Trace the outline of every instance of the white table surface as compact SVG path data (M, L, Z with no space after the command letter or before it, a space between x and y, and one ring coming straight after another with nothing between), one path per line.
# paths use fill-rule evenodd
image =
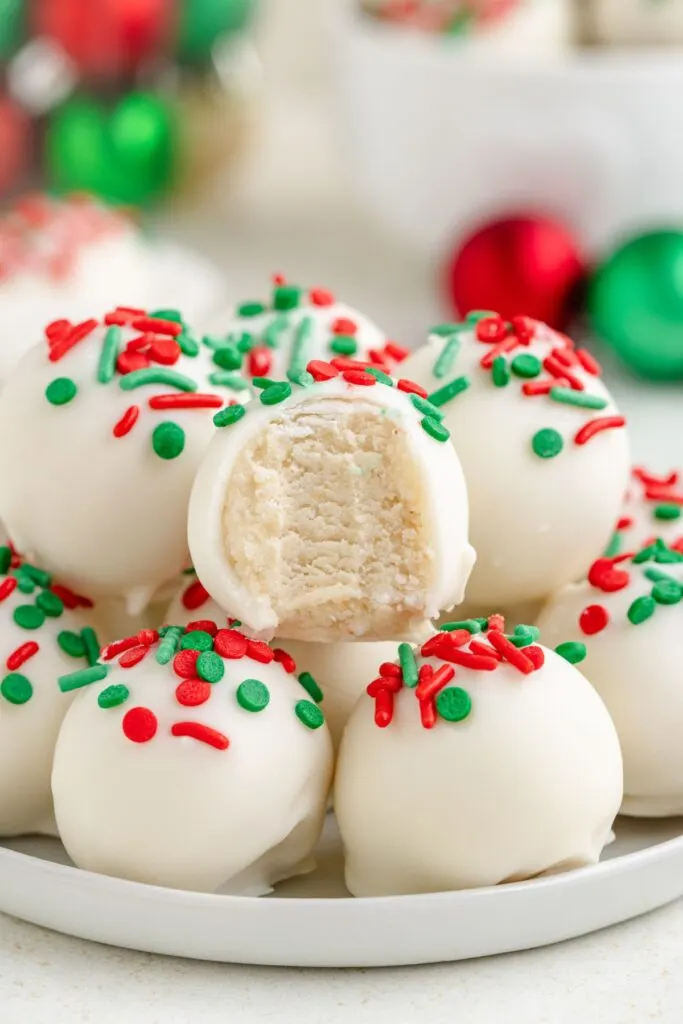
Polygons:
M471 1024L645 1024L651 1020L680 1024L683 1014L683 901L639 920L556 947L487 960L430 967L345 972L249 968L180 961L91 945L0 916L0 1024L200 1024L204 1022L310 1024ZM352 200L345 172L344 147L331 113L334 107L320 74L320 50L313 44L318 0L269 0L274 14L264 45L269 55L267 86L269 104L236 190L220 189L202 213L176 210L163 217L162 230L205 251L224 268L229 298L261 293L275 269L303 282L327 284L374 317L398 338L417 344L425 327L442 316L434 289L435 269L391 239ZM644 388L610 367L610 382L631 419L635 457L662 469L683 460L683 391L678 388ZM315 82L315 95L304 87Z

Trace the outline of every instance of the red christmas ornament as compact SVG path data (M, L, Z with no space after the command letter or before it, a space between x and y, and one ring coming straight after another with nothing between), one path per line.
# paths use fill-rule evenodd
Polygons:
M24 169L28 158L30 126L28 120L19 107L6 97L0 97L0 193L13 186Z
M580 285L585 278L586 266L575 239L562 224L545 218L530 215L505 218L489 223L470 236L459 250L452 255L446 267L446 286L448 298L460 316L474 309L493 309L508 319L522 312L559 329L564 328L575 306Z

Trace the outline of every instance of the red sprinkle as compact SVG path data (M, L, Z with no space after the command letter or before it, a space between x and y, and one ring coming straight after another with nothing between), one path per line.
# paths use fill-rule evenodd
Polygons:
M679 473L675 471L664 477L658 477L642 467L635 467L632 472L634 476L647 486L654 485L652 486L672 487L679 483Z
M534 667L533 663L526 655L523 650L519 649L507 639L503 633L496 630L492 630L487 633L487 638L492 647L496 649L503 658L505 660L524 674L529 674L534 671Z
M553 378L550 380L530 380L525 382L522 386L522 391L525 395L529 396L548 395L553 388L560 386L569 387L569 381L564 378Z
M274 660L282 665L286 672L292 674L296 672L296 663L293 657L283 649L277 648L273 650Z
M209 633L213 637L217 634L218 627L215 621L206 619L199 619L187 623L186 628L187 631L200 631Z
M116 367L118 372L123 375L139 370L149 368L150 362L146 355L141 353L122 351L117 358Z
M581 613L579 620L579 625L582 632L587 635L593 635L598 633L605 629L609 622L609 614L606 608L600 605L592 605L585 608Z
M106 646L102 649L101 656L103 660L108 661L112 660L122 653L138 646L139 644L138 636L134 635L114 642Z
M149 652L149 646L139 644L123 652L118 662L120 667L126 669L132 668L142 661Z
M157 630L153 629L143 629L138 632L137 637L139 642L147 646L151 646L159 641L159 634Z
M484 369L490 369L497 358L510 352L519 346L520 340L514 335L510 335L489 350L480 361L480 366Z
M488 630L497 630L501 632L505 632L505 619L503 615L499 614L493 614L488 617Z
M195 678L187 678L176 687L175 695L177 702L183 706L189 707L200 706L210 699L212 687L208 682Z
M255 377L262 377L267 376L271 369L272 365L272 353L270 349L265 347L256 347L249 352L248 361L248 371L250 376Z
M550 354L543 362L544 369L555 378L562 378L571 389L581 391L585 390L583 383L572 373L568 369L564 364L558 361L555 354Z
M123 734L130 740L137 743L144 743L150 741L157 732L158 722L154 713L146 707L136 707L129 710L125 715L122 721Z
M601 366L591 353L584 349L577 349L576 355L584 371L594 376L601 376L602 370Z
M266 642L251 639L247 639L247 656L261 663L267 664L274 660L274 653L272 649Z
M117 306L115 310L105 315L104 322L107 325L115 325L122 326L130 324L134 320L145 315L145 310L133 307Z
M38 643L32 641L24 644L17 648L7 657L6 664L7 669L11 671L15 671L20 668L23 664L37 653L40 649Z
M331 329L334 334L349 335L355 335L357 331L357 325L353 320L343 317L339 317L331 324Z
M249 641L244 635L233 629L222 629L217 632L214 641L214 651L224 658L233 659L240 659L246 655Z
M59 319L48 324L45 329L45 335L49 342L53 342L68 332L71 327L70 321L66 319Z
M629 574L626 570L615 568L618 562L625 560L622 555L617 558L613 559L603 557L596 560L591 566L588 573L588 581L595 588L608 593L616 592L628 586L630 578ZM631 558L630 554L625 558Z
M199 608L209 600L210 596L201 583L197 580L188 587L184 592L182 596L181 602L184 608L191 611Z
M444 665L439 667L436 671L422 677L420 672L418 685L416 689L416 695L419 701L431 701L455 676L455 669L450 665Z
M677 504L683 504L683 494L672 490L666 485L649 485L646 490L645 495L646 500L650 501L665 502Z
M89 335L98 325L97 319L90 319L73 326L68 332L59 336L50 349L48 357L51 362L58 362L78 343Z
M607 430L620 428L626 425L625 417L621 416L608 416L594 419L583 426L577 433L574 438L575 445L584 445L598 434Z
M619 519L616 526L617 531L629 529L633 526L634 522L633 517L624 516Z
M309 297L311 303L316 306L328 306L334 304L336 300L333 294L329 290L317 287L310 290Z
M0 602L8 598L15 589L17 585L17 580L13 577L7 577L0 585Z
M427 729L433 728L436 723L436 712L435 705L433 700L421 700L419 702L421 721L423 727ZM426 688L434 674L433 669L427 665L423 665L420 669L418 675L418 691L420 687Z
M179 409L209 409L222 408L223 400L219 395L196 393L173 393L154 396L149 399L149 407L156 410Z
M113 427L113 434L117 439L127 435L131 431L138 419L140 414L140 407L136 405L132 405L126 410L123 415Z
M179 677L184 679L193 677L196 672L196 665L200 652L196 650L187 649L178 651L173 658L173 670Z
M380 665L379 672L383 678L395 678L402 679L402 672L400 666L393 663L385 662Z
M532 663L535 671L542 668L545 662L545 655L543 649L538 646L530 646L523 649L526 656Z
M384 728L388 727L393 719L394 707L394 697L392 692L385 688L381 688L377 693L375 699L375 707L374 720L376 725L380 728Z
M386 372L390 369L382 352L376 349L368 350L368 358L370 363Z
M457 649L449 652L444 657L445 660L457 665L468 668L474 671L492 671L496 669L499 661L491 655L487 656Z
M488 658L493 657L497 662L501 662L503 659L496 649L479 641L473 640L470 644L469 650L474 654L480 655Z
M478 341L486 343L496 343L501 342L508 337L508 328L504 320L499 316L493 316L491 317L486 317L478 321L475 330L475 336Z
M366 361L351 358L347 356L335 356L329 361L337 370L342 371L354 370L365 371L371 365Z
M173 321L141 315L133 319L131 325L133 329L145 332L149 331L157 334L168 335L174 338L182 333L183 327L180 323Z
M407 358L411 350L392 341L388 341L384 347L384 353L395 362L400 362Z
M398 693L403 687L402 678L390 677L380 677L371 682L366 689L367 694L375 699L380 692L385 691L393 694Z
M406 379L399 379L397 383L397 389L410 394L415 394L425 399L429 396L427 390L414 382Z
M174 340L162 339L155 339L151 344L149 350L149 356L153 361L163 365L173 365L177 362L181 355L181 349L178 343Z
M315 381L324 381L332 379L339 375L339 371L329 363L321 360L313 360L308 363L306 370L312 375Z
M554 348L551 354L554 359L566 367L576 366L579 361L576 353L570 348Z
M129 353L138 353L146 351L149 346L151 335L141 334L128 341L125 347L125 351Z
M188 737L204 743L219 750L226 750L229 746L229 740L225 735L201 723L195 722L182 722L174 724L171 728L171 734L175 737Z
M343 379L348 383L360 386L372 386L378 382L374 376L363 371L355 370L348 370L343 372Z
M469 642L471 635L467 630L457 630L452 632L441 632L436 634L423 644L421 648L421 654L426 657L435 656L447 661L451 651L464 646Z

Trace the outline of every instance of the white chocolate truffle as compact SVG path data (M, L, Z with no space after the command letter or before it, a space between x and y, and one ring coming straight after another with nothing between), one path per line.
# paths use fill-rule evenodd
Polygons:
M683 557L659 541L635 555L635 561L600 559L592 566L587 581L566 587L551 600L538 621L545 641L553 647L561 642L572 642L577 660L585 654L578 667L600 695L614 720L624 756L624 800L621 813L639 817L663 817L683 814L683 748L680 741L683 728L683 694L680 683L683 654L683 632L680 627L683 591Z
M681 474L677 471L662 475L656 475L640 466L633 470L625 501L607 554L615 555L621 552L637 551L660 537L669 546L683 552L683 490L679 485Z
M536 633L529 627L512 638L531 645L519 649L495 628L478 638L465 631L436 635L418 653L403 645L399 671L386 667L355 708L345 730L337 764L334 805L346 852L346 885L354 896L381 896L459 890L528 879L543 874L596 863L607 841L622 798L622 762L615 728L599 696L575 668L553 652L533 643Z
M208 380L210 369L202 351L194 357L179 350L198 351L198 346L179 323L118 310L105 316L103 325L94 320L72 327L67 323L48 327L49 339L35 346L14 370L0 392L0 515L19 551L77 590L96 598L125 598L129 614L140 613L160 585L176 576L189 561L186 531L187 504L196 469L215 430L212 417L224 400L219 387Z
M248 408L233 406L216 418L225 427L219 430L198 471L190 502L188 532L192 561L203 586L226 612L258 635L326 642L424 636L425 621L460 602L475 556L468 542L467 496L460 465L437 410L416 395L396 387L381 373L382 380L363 370L339 372L329 364L312 361L308 368L318 379L270 384Z
M587 14L592 39L603 43L632 45L665 44L679 45L683 40L683 0L589 0Z
M78 599L53 583L48 574L15 558L8 547L1 547L0 552L0 656L3 668L0 678L0 836L11 836L32 833L56 834L50 784L53 756L59 729L72 697L60 692L56 679L61 675L95 663L100 655L97 636L64 602L79 604Z
M313 869L312 852L321 830L332 771L332 746L322 712L299 682L276 661L268 645L208 622L198 622L191 631L170 627L160 641L154 633L118 643L103 651L103 663L89 673L59 679L63 688L84 686L66 716L57 744L52 782L58 828L67 852L80 868L149 884L210 892L222 887L234 894L261 895L282 879Z
M607 547L626 489L630 468L629 443L623 420L598 375L599 369L590 355L544 325L521 316L508 324L495 314L473 314L464 325L442 325L431 332L428 344L406 359L400 371L429 390L430 400L441 408L465 474L471 515L471 541L477 553L477 562L467 589L468 606L504 608L524 602L540 601L564 584L584 576L588 565Z

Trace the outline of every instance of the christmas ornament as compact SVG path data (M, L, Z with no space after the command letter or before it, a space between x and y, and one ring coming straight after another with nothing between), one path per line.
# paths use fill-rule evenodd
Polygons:
M23 38L25 29L25 19L24 0L0 0L0 59L5 59L11 56L18 48Z
M593 330L612 347L629 366L644 377L655 379L683 378L683 232L675 230L662 230L634 237L619 248L599 267L590 284L588 298L589 317Z
M162 97L142 92L126 95L111 111L93 99L78 97L67 102L55 113L48 127L46 139L46 161L49 175L55 187L67 191L91 191L112 202L128 204L142 204L154 199L172 183L176 165L177 134L175 113Z
M448 296L457 313L463 315L473 309L495 309L508 319L522 312L560 329L565 326L577 299L577 294L585 273L585 265L576 241L567 229L559 223L539 216L528 215L507 218L489 223L472 234L447 262L445 283Z
M200 63L209 59L211 49L220 37L244 30L250 19L255 5L254 0L180 0L180 6L177 48L180 59L188 63Z
M30 126L27 119L19 107L8 98L0 97L0 192L12 187L25 168L27 162L30 140Z

